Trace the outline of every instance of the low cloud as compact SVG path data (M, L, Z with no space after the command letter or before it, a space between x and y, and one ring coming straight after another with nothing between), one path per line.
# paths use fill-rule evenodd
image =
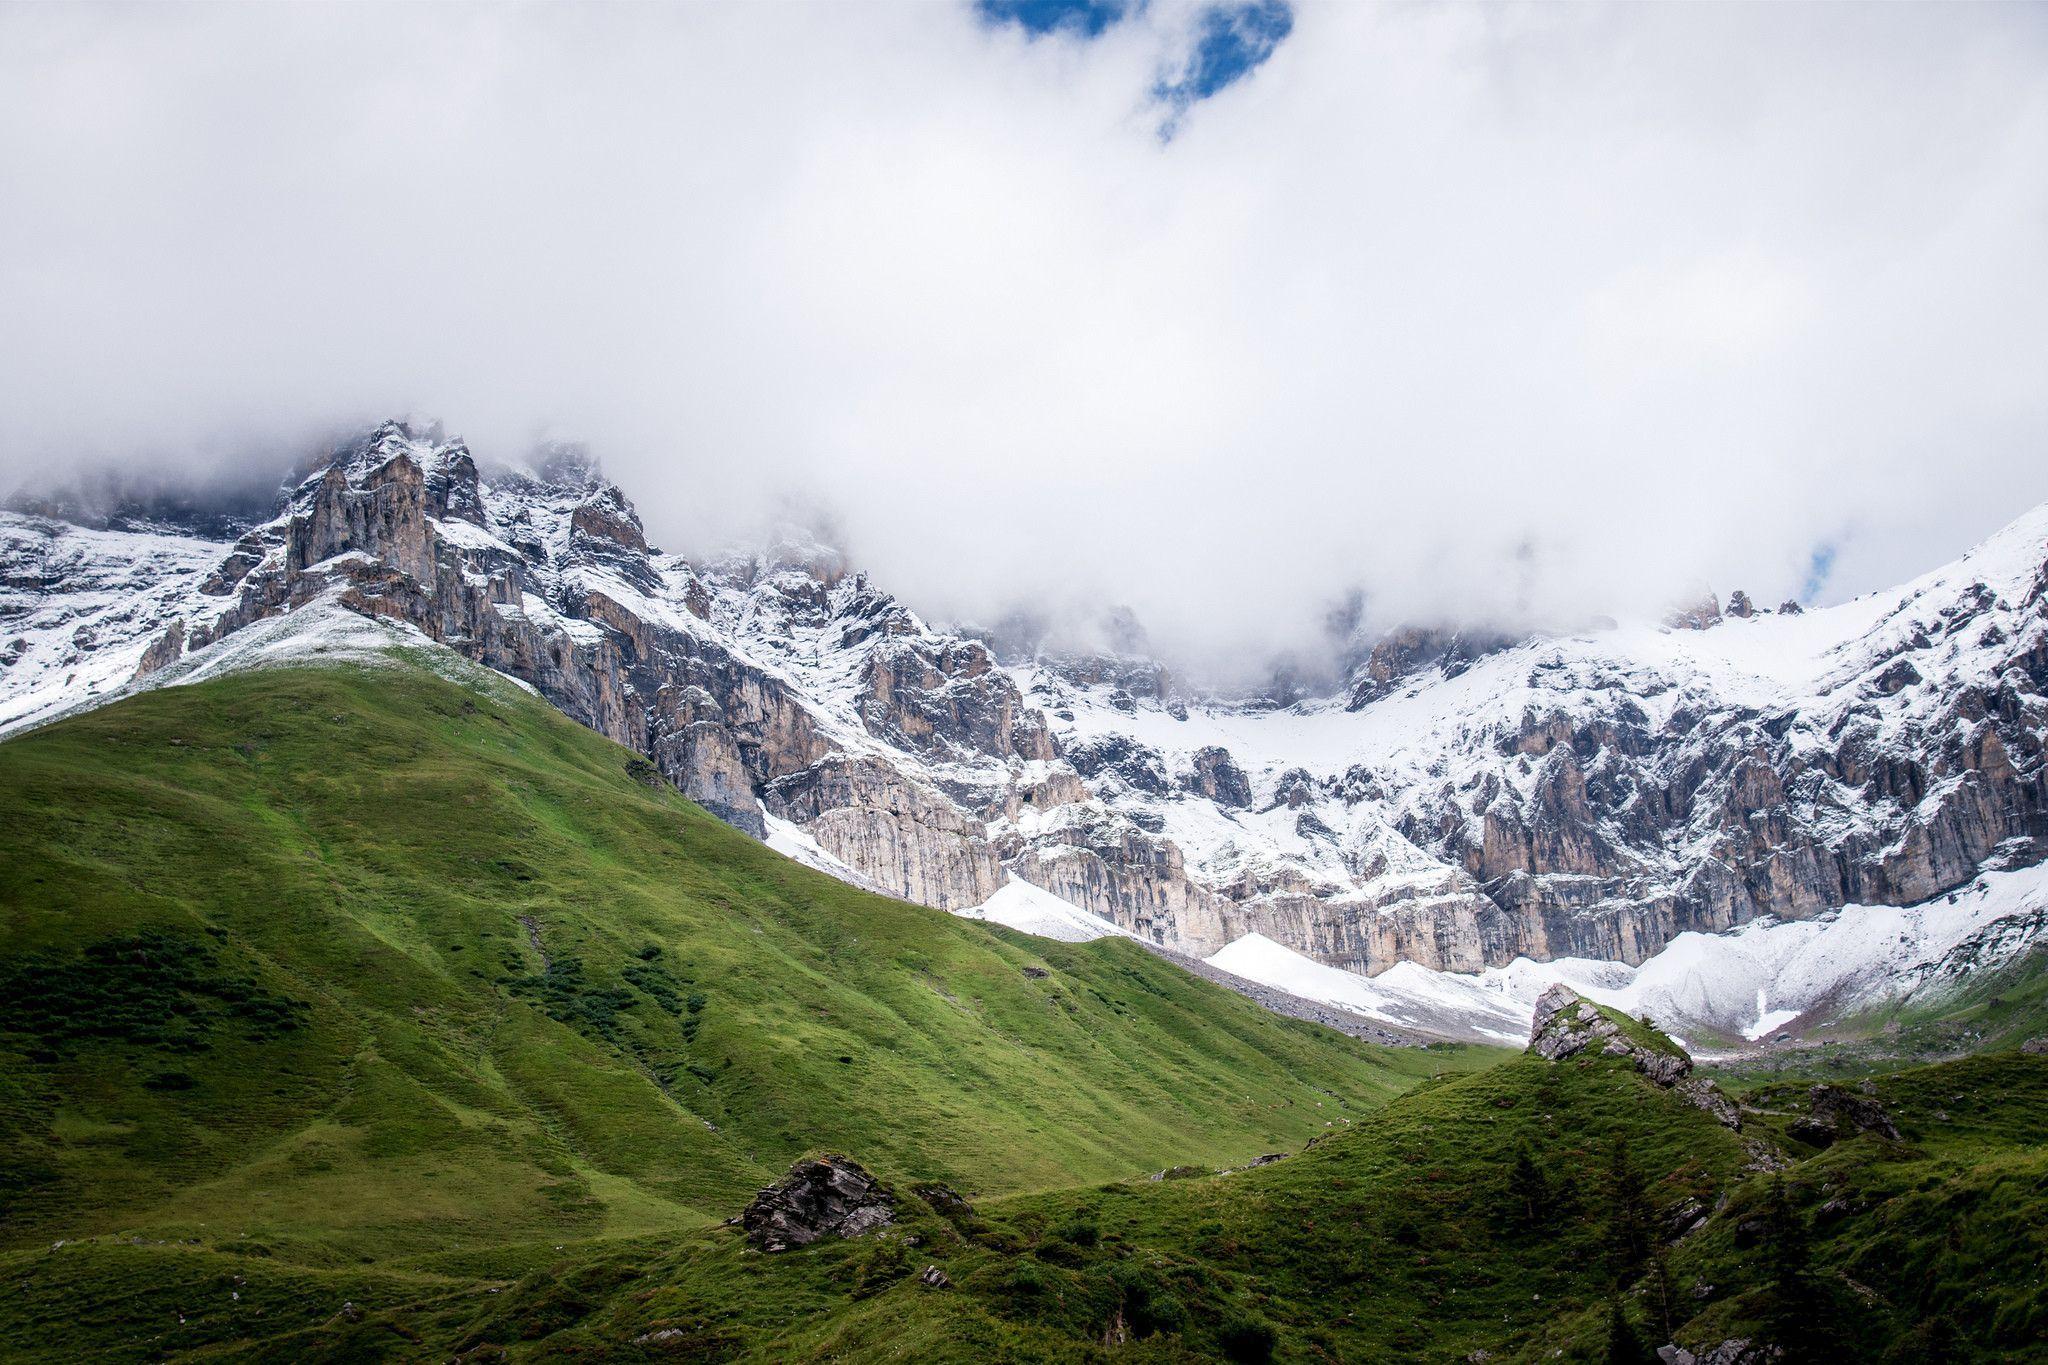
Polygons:
M97 458L164 464L287 458L318 430L399 410L436 412L485 456L516 457L542 435L588 439L668 548L691 550L743 532L787 505L829 508L859 560L933 615L990 619L1016 604L1127 602L1167 649L1229 659L1312 645L1331 606L1362 588L1370 616L1564 620L1652 611L1699 580L1771 601L1800 590L1825 552L1827 596L1879 586L1927 566L2048 495L2048 11L2029 7L1306 6L1256 71L1186 108L1162 143L1158 91L1201 42L1208 8L1154 1L1094 34L987 22L974 6L6 7L0 22L0 484L47 478Z

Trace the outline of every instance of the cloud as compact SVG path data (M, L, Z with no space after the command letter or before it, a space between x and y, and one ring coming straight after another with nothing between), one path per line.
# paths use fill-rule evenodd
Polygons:
M1304 6L1258 68L1199 101L1161 144L1157 90L1195 60L1212 7L1155 0L1091 35L989 23L972 5L595 7L6 7L0 28L0 484L100 456L165 461L287 449L313 429L399 410L438 412L484 455L516 455L541 433L588 438L668 547L688 550L742 530L792 497L832 508L860 561L934 615L988 617L1015 603L1128 602L1167 648L1238 658L1314 640L1331 605L1358 586L1374 619L1650 612L1700 578L1772 602L1801 588L1816 544L1834 546L1828 592L1872 588L1928 566L2048 493L2048 24L2034 7Z

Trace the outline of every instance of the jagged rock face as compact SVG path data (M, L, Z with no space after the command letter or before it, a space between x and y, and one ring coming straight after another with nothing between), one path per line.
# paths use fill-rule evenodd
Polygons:
M774 1253L810 1244L827 1236L857 1238L890 1225L894 1219L894 1196L855 1161L840 1155L797 1162L780 1183L760 1191L739 1218L750 1242L760 1251Z
M467 448L393 421L317 466L292 492L284 515L245 534L197 585L198 611L169 620L138 661L145 672L263 618L331 594L352 609L405 622L481 663L530 683L575 719L646 754L677 787L722 817L758 835L765 833L763 794L773 790L776 808L808 825L822 846L883 887L947 909L980 903L1003 876L981 826L919 773L865 753L846 722L809 703L774 671L705 625L717 595L765 594L779 613L801 608L819 623L842 626L839 645L882 634L896 647L871 653L860 719L868 729L938 754L1046 764L1053 752L1043 726L981 647L931 636L909 613L872 593L840 594L836 566L763 573L757 564L725 582L650 549L630 501L578 450L551 451L537 477L508 471L482 476ZM1010 776L1005 767L986 776L998 793Z
M1007 865L1019 877L1148 939L1200 956L1212 954L1248 930L1232 903L1194 883L1186 874L1179 848L1173 841L1091 805L1066 806L1035 826Z
M1174 724L1161 707L1125 719L1120 700L1039 669L1026 691L1055 717L1054 733L1102 803L1179 843L1188 877L1238 907L1242 924L1325 961L1371 973L1402 959L1455 970L1567 955L1640 962L1682 931L1717 932L1764 915L1803 919L1850 903L1909 904L1943 894L1989 867L2031 864L2048 852L2047 726L2048 509L2022 520L1964 560L1903 590L1816 613L1700 610L1678 630L1624 629L1502 646L1448 676L1427 662L1345 719L1355 696L1266 715L1205 703ZM1245 773L1256 798L1246 810L1190 775L1225 760ZM1425 661L1444 643L1413 635L1390 639Z
M1714 594L1709 590L1698 600L1674 609L1666 619L1666 625L1674 629L1706 630L1721 622L1722 616L1719 604Z
M1110 631L1111 654L1039 654L1043 630L1026 622L990 634L1002 648L933 629L824 545L798 535L753 553L694 563L651 548L630 502L579 449L554 448L531 474L487 468L436 430L389 423L305 470L272 518L227 543L0 516L0 726L19 723L128 681L251 624L323 597L399 622L534 687L578 721L642 752L683 792L756 835L787 820L863 882L944 909L976 906L1017 875L1160 944L1202 955L1254 930L1326 962L1370 974L1402 960L1457 970L1569 955L1639 962L1685 930L1719 931L1763 915L1806 918L1848 903L1910 903L1943 894L1990 866L2037 862L2048 850L2048 509L1902 592L1801 615L1703 599L1675 629L1623 628L1541 640L1418 628L1385 637L1334 695L1288 707L1193 697L1142 655L1134 622Z
M771 812L800 826L830 853L867 879L907 898L942 909L963 909L985 902L1002 884L1002 868L983 823L969 818L945 798L905 781L900 773L883 760L835 755L768 784L766 796Z
M1353 671L1349 707L1356 711L1392 693L1428 669L1445 679L1459 676L1477 660L1518 643L1518 638L1501 632L1412 625L1397 629L1375 643L1364 662Z
M1183 788L1206 798L1220 807L1245 810L1252 805L1254 797L1249 779L1231 758L1228 750L1218 746L1210 746L1196 751L1191 757L1190 770L1182 782Z
M861 675L860 715L870 732L887 742L929 758L944 759L962 755L1049 761L1055 755L1041 715L1025 710L1013 682L997 670L990 650L975 641L948 641L936 645L914 638L900 638L869 653Z

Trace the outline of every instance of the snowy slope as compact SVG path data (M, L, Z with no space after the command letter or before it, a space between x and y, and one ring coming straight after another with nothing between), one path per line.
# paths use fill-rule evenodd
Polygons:
M2043 853L2041 745L2048 650L2042 563L2048 556L2048 507L2032 511L1956 562L1901 588L1815 612L1729 617L1706 631L1640 624L1513 645L1450 672L1423 670L1361 706L1338 696L1281 709L1144 695L1037 661L1012 667L1027 696L1054 717L1054 734L1106 807L1175 842L1191 882L1253 912L1240 923L1341 965L1373 972L1411 952L1385 953L1368 923L1343 943L1318 942L1314 918L1369 918L1412 902L1468 905L1469 931L1432 965L1467 968L1499 960L1488 933L1533 956L1561 956L1587 945L1630 959L1653 953L1677 931L1727 928L1761 914L1806 915L1861 898L1910 902L1966 881L2009 839L2029 858ZM1249 799L1215 800L1201 771L1223 755L1241 774ZM1573 913L1586 932L1558 938L1559 909Z
M1635 1015L1644 1015L1703 1052L1727 1051L1797 1024L1811 1030L1871 1007L1928 998L1977 971L2009 961L2048 940L2048 867L2038 865L2017 871L1987 873L1969 886L1935 902L1911 907L1849 906L1807 922L1757 921L1721 935L1684 934L1640 966L1584 959L1516 962L1475 974L1440 973L1407 962L1369 979L1319 963L1254 934L1209 957L1212 964L1253 981L1398 1026L1457 1037L1463 1028L1504 1043L1526 1041L1535 1001L1549 985L1562 981L1587 996Z
M0 681L0 734L109 694L135 676L146 652L175 618L223 608L224 601L203 599L197 588L221 560L224 544L163 534L95 530L13 512L0 512Z
M1704 630L1649 624L1436 649L1423 629L1334 695L1282 706L1197 696L1142 656L996 655L980 637L932 625L801 530L699 561L648 547L629 501L578 449L549 448L531 470L479 469L465 445L426 423L387 422L296 474L274 518L229 543L0 514L0 733L118 695L142 674L154 684L303 656L358 657L432 643L535 689L576 719L644 753L680 788L784 853L863 886L1059 938L1126 933L1387 1023L1451 1018L1510 1033L1533 988L1556 973L1723 1036L1764 1033L1858 982L1913 981L1926 959L1958 960L2006 883L2048 855L2048 507L2031 512L1956 562L1899 588L1818 612L1730 614ZM1882 916L1911 948L1906 962L1868 947Z
M1082 942L1107 937L1129 937L1128 932L1107 919L1089 913L1052 894L1021 880L1012 879L981 905L957 912L960 916L996 923L1035 936L1067 942Z
M1232 943L1206 960L1212 965L1246 979L1404 1029L1427 1034L1520 1046L1528 1040L1531 1012L1527 1004L1479 978L1436 972L1412 963L1402 963L1371 979L1317 962L1255 933Z

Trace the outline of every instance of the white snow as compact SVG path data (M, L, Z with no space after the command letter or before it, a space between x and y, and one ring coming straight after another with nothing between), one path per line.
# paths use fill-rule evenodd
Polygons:
M1247 773L1254 793L1252 810L1231 809L1184 790L1153 791L1110 770L1088 780L1094 802L1170 837L1195 883L1237 901L1255 901L1260 889L1306 886L1333 905L1388 906L1417 895L1479 897L1459 850L1482 842L1485 812L1497 801L1512 819L1551 770L1519 741L1553 716L1582 733L1609 726L1655 734L1675 720L1692 748L1642 759L1607 747L1588 761L1588 778L1655 789L1666 774L1715 746L1737 747L1759 717L1778 717L1783 746L1794 755L1839 747L1847 734L1875 748L1918 754L1958 723L1950 703L1964 688L1997 691L2001 667L2048 636L2048 624L2027 605L2048 550L2048 505L2025 514L1958 560L1910 583L1822 610L1727 619L1705 631L1646 624L1534 640L1479 659L1453 678L1429 668L1355 712L1331 698L1277 710L1190 699L1182 709L1119 693L1113 683L1077 684L1048 662L1010 669L1028 701L1045 709L1066 748L1119 737L1151 749L1168 778L1189 772L1195 751L1220 746ZM1896 846L1954 795L1962 776L1931 785L1916 807L1872 799L1810 765L1806 784L1790 794L1789 818L1822 845ZM1697 823L1644 832L1616 817L1593 833L1628 856L1633 884L1617 893L1636 900L1678 894L1701 863L1725 855L1726 832L1710 789L1700 795ZM1312 780L1286 805L1277 800L1283 776L1300 769ZM1058 838L1066 827L1049 819L1036 831L1018 822L1026 839ZM1716 1017L1762 1017L1717 1001ZM1879 676L1911 663L1880 686Z
M1424 1032L1455 1035L1474 1033L1495 1041L1518 1044L1527 1040L1531 1012L1526 1006L1487 989L1477 978L1434 972L1413 963L1401 963L1372 979L1318 962L1257 933L1241 937L1207 959L1209 964L1239 977L1389 1024Z
M1766 614L1693 632L1644 624L1536 640L1478 659L1454 678L1428 670L1356 712L1335 698L1278 710L1193 701L1182 719L1157 702L1066 681L1049 665L1008 670L1066 744L1121 735L1156 750L1170 784L1191 772L1194 751L1220 745L1251 779L1253 810L1232 809L1175 786L1162 794L1109 773L1090 779L1091 800L1046 811L1014 800L1018 788L1045 781L1048 766L935 743L914 753L871 725L873 673L912 650L934 657L964 647L858 575L839 572L837 551L801 535L703 566L658 554L651 578L579 543L571 525L579 506L624 497L602 483L561 485L517 476L483 485L485 527L453 516L433 523L449 546L482 556L464 569L474 583L498 554L522 558L522 600L494 607L587 646L606 638L600 598L791 688L830 748L879 761L1002 829L1008 809L1023 845L1045 856L1098 839L1169 838L1195 882L1249 906L1263 894L1315 895L1341 915L1481 894L1440 830L1473 831L1492 792L1527 799L1546 764L1515 741L1544 717L1662 726L1679 713L1791 717L1784 742L1797 754L1851 725L1907 752L1963 686L1997 687L1997 669L2048 631L2028 602L2048 541L2048 505L2034 510L1955 562L1902 587L1800 615ZM1683 935L1642 966L1572 959L1457 976L1403 963L1367 980L1253 934L1209 959L1232 973L1394 1025L1520 1042L1534 997L1553 979L1666 1025L1751 1041L1870 1002L1940 985L1965 955L1992 961L2040 938L2044 899L2041 869L1985 875L1953 896L1913 908L1853 907L1806 922L1752 924L1725 935ZM245 628L135 684L140 657L176 621L202 635L237 599L198 592L231 547L150 532L102 532L0 513L0 620L0 733L145 687L198 681L230 670L342 660L378 665L398 651L481 687L516 685L399 624L363 617L324 599ZM1116 924L1015 879L965 915L1068 941L1125 934ZM1929 790L1918 812L1880 806L1843 787L1796 796L1793 815L1829 842L1853 832L1896 841L1954 786ZM1723 833L1711 819L1657 847L1638 847L1645 895L1676 887ZM859 885L870 884L794 824L769 817L766 841L781 853ZM467 453L394 433L363 456L385 461L404 447L426 466ZM1276 801L1282 776L1301 768L1317 780L1304 805ZM1921 681L1876 688L1875 675L1908 657ZM973 685L968 672L935 688Z
M983 904L956 913L963 917L996 923L1035 936L1066 942L1089 941L1105 937L1132 937L1129 932L1109 920L1085 910L1028 882L1012 878Z
M1760 987L1757 992L1756 1003L1757 1019L1741 1029L1742 1036L1752 1041L1761 1039L1799 1018L1800 1011L1793 1009L1769 1009L1767 989Z
M809 834L798 825L764 811L765 841L770 848L795 861L861 888L883 894L887 892L825 849Z
M12 654L12 662L0 666L0 734L49 720L115 694L134 675L145 652L181 616L190 628L211 622L230 600L198 594L198 586L230 550L226 544L157 533L94 530L19 514L0 512L0 562L16 585L0 587L0 659Z
M1371 979L1316 962L1257 934L1243 937L1208 959L1214 966L1294 994L1383 1020L1442 1032L1446 1016L1508 1042L1526 1039L1536 998L1558 981L1599 1002L1651 1020L1668 1032L1759 1040L1808 1015L1823 1023L1859 1009L1939 990L1967 969L1993 965L2048 939L2048 864L2014 871L1991 871L1952 894L1912 907L1850 906L1807 921L1756 921L1724 934L1683 933L1641 966L1573 957L1542 963L1524 959L1477 974L1442 973L1404 962Z

